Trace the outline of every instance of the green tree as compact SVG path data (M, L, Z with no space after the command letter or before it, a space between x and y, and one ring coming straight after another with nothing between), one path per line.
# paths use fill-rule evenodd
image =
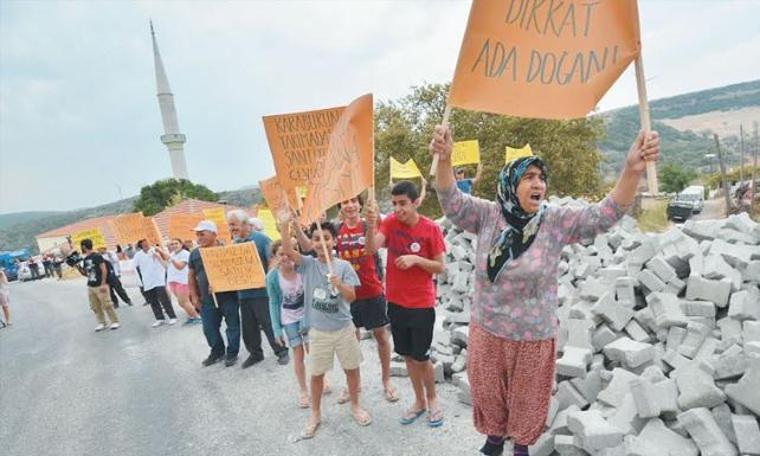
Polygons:
M479 140L483 170L482 177L474 189L474 194L489 199L494 198L496 178L504 164L505 146L522 147L528 142L535 153L545 160L549 169L549 192L561 196L568 195L595 199L600 196L604 186L598 173L601 157L595 143L603 136L603 121L598 117L564 121L516 118L472 111L454 110L449 121L455 141L474 139ZM434 126L442 121L449 89L449 84L429 84L412 88L411 94L394 101L380 101L375 109L375 174L378 199L387 201L389 193L389 156L403 162L412 157L427 177L432 160L428 148ZM434 218L442 215L436 199L429 185L429 197L422 203L421 212ZM470 176L474 175L475 165L466 170Z
M133 207L134 211L141 211L147 216L153 215L161 211L165 208L176 204L185 199L192 198L207 201L216 201L218 198L215 193L203 185L199 184L195 184L185 179L175 179L171 178L156 181L155 183L142 187L140 194Z
M690 184L697 176L693 170L688 170L674 163L667 163L660 167L659 173L659 178L662 188L661 190L668 193L676 193L680 192Z

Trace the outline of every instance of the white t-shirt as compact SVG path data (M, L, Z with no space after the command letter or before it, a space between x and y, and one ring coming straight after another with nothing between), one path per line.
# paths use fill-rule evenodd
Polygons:
M133 259L136 267L139 268L142 280L144 290L147 291L157 287L166 286L166 270L160 261L154 257L154 250L152 247L146 254L142 249L138 250Z
M171 254L167 269L167 282L175 282L183 284L188 284L188 271L189 269L187 264L189 260L190 253L184 249L180 249L180 251ZM171 260L177 261L186 263L185 265L181 270L176 268Z

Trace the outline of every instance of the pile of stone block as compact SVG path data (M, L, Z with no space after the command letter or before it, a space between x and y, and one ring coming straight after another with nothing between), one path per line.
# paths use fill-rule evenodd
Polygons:
M531 450L531 455L632 455L643 456L678 455L760 455L760 226L744 214L713 221L691 221L659 234L639 233L634 219L626 217L606 234L564 248L560 262L556 383L544 433ZM431 356L447 380L459 387L459 400L471 405L469 384L465 370L470 309L473 293L475 235L462 231L441 219L447 249L445 270L438 278L438 322ZM566 198L554 204L582 204Z

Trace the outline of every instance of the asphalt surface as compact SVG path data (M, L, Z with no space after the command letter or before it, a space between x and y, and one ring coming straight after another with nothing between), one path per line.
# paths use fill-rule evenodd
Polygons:
M482 439L473 428L470 408L456 401L456 389L448 384L438 386L446 423L439 429L428 429L423 419L409 426L401 426L397 421L413 395L407 378L394 378L402 400L392 405L383 399L376 348L372 340L361 341L365 359L362 365L363 404L375 421L364 429L350 418L348 405L336 404L338 390L345 384L344 376L336 367L328 376L335 392L323 398L323 423L313 441L297 440L310 411L296 408L297 389L291 366L278 366L270 349L265 346L265 361L246 370L219 364L203 369L200 363L209 352L200 325L151 328L153 317L136 290L128 290L138 306L120 308L121 329L95 333L96 320L88 305L84 280L57 281L51 280L10 284L13 326L0 330L0 454L5 455L284 455L448 455L475 454ZM242 347L241 360L248 355Z

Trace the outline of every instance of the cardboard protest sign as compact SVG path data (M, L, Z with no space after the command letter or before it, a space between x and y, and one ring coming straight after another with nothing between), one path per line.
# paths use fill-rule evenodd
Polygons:
M523 117L559 119L583 117L594 108L599 100L640 52L637 0L601 0L592 2L576 0L558 1L514 0L473 0L448 100L450 106L473 110Z
M219 207L215 208L203 209L204 218L214 222L217 228L217 237L224 242L227 243L231 242L231 234L228 227L226 219L226 213L224 207Z
M106 243L105 238L103 234L100 229L96 228L92 228L90 229L84 230L72 233L70 236L72 248L76 249L80 249L80 244L82 240L86 239L90 239L93 244L93 249L96 250L102 247L106 247Z
M390 157L390 179L407 179L411 178L422 177L422 175L413 159L408 159L405 163L401 163L392 157Z
M264 116L263 121L278 179L281 185L287 188L291 188L308 185L317 181L321 178L321 170L317 164L326 154L331 134L345 107L337 107L319 110L278 115Z
M135 244L142 239L146 239L150 245L161 244L161 235L152 219L146 217L140 212L120 215L111 220L111 225L116 237L118 243L123 245L130 244Z
M300 208L300 202L295 188L286 189L280 185L277 175L272 177L259 181L259 187L269 209L275 214L285 211L289 211L289 208Z
M277 228L277 223L276 219L271 210L267 209L260 209L258 213L258 217L261 221L264 227L263 231L269 238L273 240L277 240L281 238L281 237Z
M478 140L468 140L466 141L461 141L453 143L453 147L451 160L454 167L470 164L476 164L480 163L480 153Z
M514 148L507 146L505 149L505 165L519 158L528 156L532 156L533 154L530 144L526 144L523 148Z
M318 179L308 186L307 197L302 211L301 222L306 223L317 220L322 212L341 201L353 198L367 188L374 185L374 149L373 98L371 93L358 98L345 108L330 136L327 154L320 160Z
M168 234L170 239L180 239L182 240L195 239L194 229L198 224L204 218L202 214L198 213L174 213L169 216L168 223Z
M212 289L214 293L255 288L261 288L265 286L265 273L261 261L253 243L249 242L225 246L205 248L200 249L203 265Z

